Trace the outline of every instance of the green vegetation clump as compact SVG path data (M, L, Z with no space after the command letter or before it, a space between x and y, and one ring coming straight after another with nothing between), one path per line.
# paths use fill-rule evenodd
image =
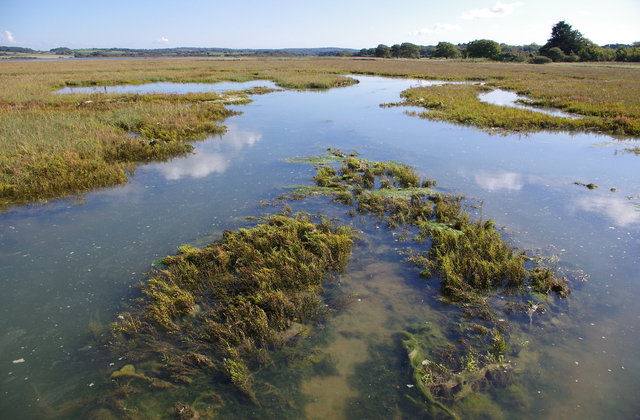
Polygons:
M574 182L574 184L579 186L583 186L590 190L592 190L598 188L598 186L592 183L587 184L580 182Z
M540 47L539 51L542 56L546 56L554 61L611 61L615 60L622 61L634 61L634 58L623 52L628 51L627 47L619 48L615 51L610 48L602 48L597 45L582 35L579 31L574 29L564 21L560 21L553 26L551 36L544 46Z
M501 46L496 42L491 40L483 39L475 40L471 42L467 45L466 52L467 57L474 58L488 58L497 60L501 52Z
M450 43L446 42L439 42L434 51L432 56L436 58L460 58L461 54L460 50L454 45Z
M442 194L431 188L436 182L428 178L420 179L419 175L408 166L394 162L375 162L351 156L344 158L339 171L328 165L319 165L314 180L317 186L334 195L335 200L342 202L341 195L346 191L353 194L356 210L361 213L374 215L386 220L389 226L396 227L407 225L419 227L418 240L430 239L431 244L427 253L413 256L412 260L424 268L423 275L429 279L435 275L440 278L442 294L452 302L468 304L473 303L481 293L502 290L522 293L528 285L536 292L546 294L552 291L563 297L568 294L568 288L547 269L539 267L530 270L524 267L531 260L522 252L517 252L506 244L496 230L493 221L470 221L468 214L462 208L463 197Z
M552 58L545 56L535 56L530 59L530 62L533 64L547 64L552 62L553 61Z
M258 404L254 374L260 369L273 363L267 351L290 345L294 336L302 334L301 326L318 319L327 310L321 297L323 281L329 272L343 270L347 263L354 238L353 232L348 227L335 227L325 221L316 224L309 216L299 214L294 217L279 214L270 217L256 227L225 232L221 240L202 249L184 246L177 255L167 257L163 260L164 270L154 270L141 288L142 294L129 311L120 315L112 330L109 346L114 353L129 361L127 365L112 374L114 389L111 405L123 395L126 387L132 386L129 379L135 377L153 385L162 384L169 387L190 383L203 372L220 376L252 402ZM133 364L162 363L161 368L136 369Z
M512 248L501 238L492 221L471 221L468 214L462 209L463 197L442 194L433 189L435 181L421 177L408 166L393 162L376 162L345 155L338 170L326 165L319 165L314 181L337 201L350 205L339 197L346 191L353 195L353 208L350 214L368 214L385 221L391 228L416 229L415 242L428 245L426 249L410 250L408 259L421 269L421 275L427 279L437 279L440 284L440 301L459 307L459 319L451 322L457 327L438 330L423 324L408 328L398 334L411 365L413 379L420 396L409 396L418 406L422 405L426 416L458 418L456 412L468 412L476 393L510 385L514 371L507 357L518 352L509 345L509 324L502 314L513 313L530 316L544 308L539 298L548 299L551 294L564 299L570 292L566 279L555 274L550 268L527 257L524 252Z

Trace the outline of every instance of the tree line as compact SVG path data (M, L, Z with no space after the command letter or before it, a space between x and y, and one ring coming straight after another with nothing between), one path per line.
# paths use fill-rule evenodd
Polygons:
M541 46L534 44L519 46L512 46L485 39L474 40L466 44L454 44L447 42L440 42L435 46L423 46L410 43L396 44L390 47L381 43L375 48L364 48L354 55L368 57L391 58L485 58L498 61L510 61L521 62L528 61L536 63L555 62L598 61L617 61L640 62L640 41L630 45L621 44L607 45L601 47L592 42L564 21L560 21L553 26L551 36L545 45Z
M640 41L631 45L615 44L598 46L564 21L560 21L552 27L551 36L545 45L541 46L534 44L519 46L500 44L492 40L480 39L464 44L454 44L447 42L440 42L434 46L417 45L407 42L390 46L380 44L374 48L364 48L359 51L345 48L319 48L265 49L193 48L186 47L155 49L102 48L88 49L53 48L49 52L59 55L79 58L96 57L157 57L168 56L189 57L212 56L271 56L280 57L303 56L350 56L392 58L445 58L449 59L464 58L481 58L499 61L544 63L550 62L602 61L640 62ZM44 53L28 48L0 46L0 57L17 53Z

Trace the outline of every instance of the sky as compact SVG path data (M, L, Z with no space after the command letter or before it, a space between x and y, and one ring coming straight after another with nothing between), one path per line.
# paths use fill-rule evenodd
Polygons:
M640 40L640 0L524 0L520 1L470 0L327 0L321 1L281 0L138 0L108 0L97 2L81 0L0 0L0 45L25 47L43 50L59 47L80 48L137 48L214 47L264 49L318 47L371 48L381 44L391 45L409 42L421 45L435 45L439 42L465 43L478 39L488 39L512 45L544 44L550 36L552 25L563 20L596 44L624 43L629 44Z

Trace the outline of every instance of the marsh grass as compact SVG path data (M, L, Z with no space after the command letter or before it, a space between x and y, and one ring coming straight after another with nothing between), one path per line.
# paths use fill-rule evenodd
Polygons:
M161 159L189 152L188 142L224 128L220 124L229 113L213 106L248 102L247 94L267 93L267 88L222 97L214 94L166 95L58 95L51 92L66 86L99 86L156 82L210 83L229 81L271 80L281 87L292 89L325 89L349 85L357 82L347 74L415 78L433 80L482 81L488 86L513 90L530 97L535 104L556 107L586 116L577 122L523 110L510 110L479 102L476 97L478 87L460 86L433 87L406 93L407 100L429 108L426 117L490 128L513 130L557 129L597 131L635 136L640 135L640 67L634 65L563 63L541 66L521 64L432 60L317 59L108 60L104 61L0 62L0 207L6 208L12 205L83 193L96 188L125 182L135 163L151 159ZM141 135L132 139L131 132Z
M0 153L0 206L7 207L11 205L82 193L96 188L125 183L136 164L154 159L164 159L190 152L194 147L189 143L215 133L222 133L226 129L220 123L235 112L227 110L222 103L216 102L224 98L217 94L180 95L96 95L80 97L73 96L50 102L7 105L0 114L0 124L4 127L0 139L4 147Z
M524 109L494 105L482 102L478 98L478 94L490 89L486 86L472 85L442 85L436 86L410 89L402 93L406 104L426 108L428 112L416 113L421 117L434 120L451 122L491 129L500 129L508 131L565 130L570 131L586 131L640 136L640 114L635 115L639 107L628 107L626 114L631 116L624 116L619 109L597 112L583 108L565 106L555 102L529 101L531 105L556 107L568 112L585 115L578 119L559 117Z
M302 372L312 376L336 374L337 365L315 347L314 330L331 311L347 306L350 297L322 293L328 277L345 269L356 237L353 229L302 213L291 216L287 205L284 212L260 220L255 226L224 232L221 239L201 249L189 245L179 246L177 254L163 258L140 285L140 294L100 338L113 355L123 362L108 370L109 384L103 384L99 397L90 396L91 403L69 405L74 414L126 417L132 412L153 416L154 411L193 416L219 416L227 404L255 405L259 409L275 403L277 412L297 409L292 394L298 393ZM393 228L402 228L415 234L415 250L408 250L409 260L421 268L423 277L440 283L440 300L459 309L450 311L442 325L409 324L393 338L404 351L416 391L406 394L415 411L431 417L457 418L473 412L469 406L480 397L492 404L486 392L512 386L515 373L507 358L518 353L510 346L510 324L496 317L503 312L527 314L531 323L532 300L536 299L535 310L551 300L551 293L563 297L569 292L566 283L545 266L537 264L504 242L491 221L471 221L463 208L463 198L436 192L434 180L420 176L409 166L396 162L376 162L332 150L330 154L340 158L336 163L318 165L316 174L305 196L321 191L364 215L370 215ZM290 372L282 389L262 380L264 373L284 369ZM340 197L347 194L352 198L349 202Z

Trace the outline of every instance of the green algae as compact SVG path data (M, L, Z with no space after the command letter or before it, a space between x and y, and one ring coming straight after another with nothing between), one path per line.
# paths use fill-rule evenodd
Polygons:
M385 198L402 199L409 199L413 196L428 196L436 194L436 190L432 188L424 187L398 188L387 187L377 190L368 192L374 196Z
M307 156L301 156L288 158L284 160L289 163L312 164L316 165L324 164L328 164L341 161L345 159L346 155L336 154L330 152L323 154L319 155Z

